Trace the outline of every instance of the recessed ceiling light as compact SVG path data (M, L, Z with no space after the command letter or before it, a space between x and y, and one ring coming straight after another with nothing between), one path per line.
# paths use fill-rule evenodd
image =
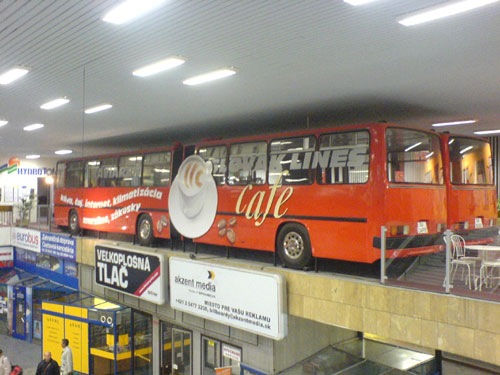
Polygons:
M354 6L364 5L365 4L376 1L377 0L344 0L344 2Z
M36 154L32 154L30 155L26 155L26 157L24 158L29 159L39 159L40 157L41 156Z
M479 135L495 134L500 133L500 130L488 130L484 131L477 131L473 133Z
M43 128L44 126L44 124L36 123L24 127L23 129L26 131L32 131Z
M453 0L455 1L450 1L412 13L407 14L402 18L397 21L404 26L412 26L450 16L458 14L499 1L500 0Z
M132 72L133 76L144 77L153 75L172 68L176 67L185 63L185 59L177 57L172 57L165 59L149 65L140 68Z
M132 20L141 16L157 8L165 2L165 0L126 0L112 9L103 17L103 21L115 24L122 24Z
M60 155L64 155L73 153L72 152L72 150L64 149L63 150L59 150L55 151L55 154Z
M16 67L12 69L11 69L0 75L0 84L8 84L22 77L27 74L29 70L28 68L20 67Z
M112 108L112 105L110 104L102 104L100 105L99 105L85 109L85 113L87 114L91 114L97 112L98 112Z
M236 74L236 70L233 68L223 68L214 71L195 76L187 79L182 82L186 85L196 85L223 78Z
M476 120L465 120L461 121L456 121L450 122L436 123L432 124L433 127L452 126L456 125L460 125L476 123L478 121Z
M3 119L0 119L0 127L8 124L8 121Z
M64 97L65 98L59 98L48 102L40 106L41 110L42 109L48 110L53 109L68 103L70 100Z

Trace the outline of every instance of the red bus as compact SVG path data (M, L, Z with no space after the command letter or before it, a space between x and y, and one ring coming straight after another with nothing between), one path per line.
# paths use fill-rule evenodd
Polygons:
M464 237L468 243L484 243L493 242L498 233L497 222L497 195L493 177L492 153L490 145L486 140L476 137L472 137L442 133L441 138L443 157L445 168L444 172L447 191L447 224L448 228Z
M194 146L194 154L184 159L176 177L174 165L157 167L169 170L168 186L154 188L162 195L161 199L138 200L134 193L147 185L151 190L151 176L145 172L147 152L73 160L58 164L58 184L56 190L56 223L70 226L71 231L81 228L137 234L143 245L153 240L142 232L143 223L152 230L151 236L169 238L168 230L161 231L158 222L167 219L169 230L173 226L184 236L192 238L195 242L277 252L287 267L301 268L309 264L313 257L371 263L380 259L381 225L388 227L387 242L388 256L410 256L439 251L446 226L446 197L439 134L428 131L381 123L289 132L280 134L200 142ZM130 159L142 157L142 169L136 164L134 173L127 171ZM137 177L134 185L123 186L125 178ZM106 178L103 182L87 183L93 179ZM114 169L110 177L106 171L110 164ZM204 173L210 173L210 181L203 180ZM168 162L176 164L172 156ZM169 193L169 204L165 200Z
M140 152L132 152L75 159L57 163L54 202L55 225L67 226L72 234L78 234L81 228L99 231L137 234L140 244L150 245L154 237L163 238L170 238L167 201L172 177L182 161L182 146L178 144L172 147Z

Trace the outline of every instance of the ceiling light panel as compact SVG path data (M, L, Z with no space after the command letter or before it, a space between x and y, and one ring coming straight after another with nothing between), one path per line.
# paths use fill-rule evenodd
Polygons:
M40 108L46 110L50 110L61 106L68 103L70 100L66 98L59 98L54 100L53 100L46 103L40 106Z
M149 76L171 69L180 65L184 64L186 60L182 58L176 57L172 57L165 59L149 65L140 68L136 70L131 73L135 76L141 77L145 77Z
M55 151L55 154L60 155L64 155L71 154L72 152L72 150L66 149L61 149L63 150L59 150Z
M186 85L197 85L231 76L237 73L234 68L223 68L214 71L195 76L187 79L182 82Z
M25 158L28 159L39 159L40 157L40 155L36 154L32 154L30 155L26 155Z
M446 122L440 123L436 123L432 124L433 127L452 126L459 125L472 124L477 122L477 120L463 120L461 121Z
M140 17L154 10L162 5L166 0L126 0L118 5L112 9L103 17L103 21L118 25L123 24L132 20Z
M500 1L500 0L456 0L446 2L433 7L428 8L408 14L398 20L399 23L405 26L412 26L458 14L478 8L487 5Z
M484 131L478 131L474 132L474 134L481 135L496 134L500 133L500 130L488 130Z
M0 127L3 126L7 125L8 123L8 121L3 119L0 119Z
M86 114L90 114L106 110L112 108L112 105L110 104L103 104L99 105L87 108L85 111Z
M24 131L32 131L40 129L44 127L44 124L36 123L23 127Z
M364 5L375 1L377 0L344 0L345 3L355 6Z
M16 67L10 70L0 74L0 84L6 85L11 83L22 77L28 73L29 69L27 68L20 67Z

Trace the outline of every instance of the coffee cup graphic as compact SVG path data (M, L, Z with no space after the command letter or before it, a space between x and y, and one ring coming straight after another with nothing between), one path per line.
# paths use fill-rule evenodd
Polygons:
M169 195L169 207L170 217L173 224L182 235L189 238L196 238L207 232L212 224L215 218L217 206L217 190L212 174L213 167L211 161L206 161L198 155L191 155L184 160L179 169L179 171L173 182Z

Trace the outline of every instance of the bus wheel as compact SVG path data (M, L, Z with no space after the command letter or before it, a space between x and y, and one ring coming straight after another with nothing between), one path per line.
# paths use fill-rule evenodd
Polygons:
M277 248L278 254L283 263L288 267L296 269L301 269L309 265L312 260L312 255L310 241L307 231L301 224L291 223L285 225L279 232L277 240Z
M148 246L152 244L154 237L153 226L151 217L148 215L142 215L139 219L137 227L137 235L140 244L144 246Z
M79 220L77 212L73 210L73 211L70 212L69 219L69 230L72 235L78 235L80 232Z

